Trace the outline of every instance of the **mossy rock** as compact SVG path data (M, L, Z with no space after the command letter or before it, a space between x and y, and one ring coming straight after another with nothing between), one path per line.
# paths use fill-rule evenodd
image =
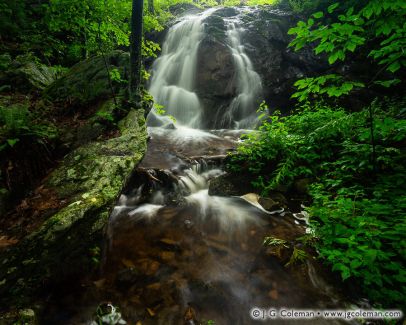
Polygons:
M54 284L72 277L82 276L91 270L94 265L92 248L101 245L105 228L111 211L127 180L137 164L142 158L146 150L146 143L147 135L143 110L132 110L120 124L121 136L103 141L89 143L78 148L66 156L59 167L50 176L45 186L56 191L60 199L66 202L66 206L47 219L38 230L31 234L3 255L0 267L0 301L4 304L17 303L24 305L40 293L44 283Z
M107 99L113 96L109 81L109 75L105 65L107 63L109 70L117 69L120 73L121 79L125 80L129 70L129 53L117 50L109 53L104 56L98 56L92 57L75 65L62 77L50 85L44 92L44 96L52 101L67 104L74 106L86 105L103 99ZM118 94L120 90L126 83L113 82L113 88L114 94Z
M3 72L0 72L0 84L5 85L9 85L12 90L21 92L42 91L55 80L57 75L54 69L37 62L28 56L20 57L11 62Z

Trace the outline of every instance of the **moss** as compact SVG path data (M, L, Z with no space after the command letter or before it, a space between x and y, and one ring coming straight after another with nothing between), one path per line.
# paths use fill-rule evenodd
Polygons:
M0 73L0 84L9 85L15 90L26 92L37 90L43 90L55 80L56 76L55 71L51 68L37 62L30 56L25 56L17 59L7 66L4 72Z
M0 267L0 301L4 299L3 303L20 300L22 304L33 295L37 294L42 282L57 282L78 273L88 272L94 265L89 254L89 248L100 244L103 238L103 230L107 223L109 214L127 179L146 151L146 140L147 136L143 110L131 111L128 115L120 124L121 136L107 140L89 143L78 148L65 157L59 168L52 173L46 186L54 189L58 194L61 200L65 200L67 205L45 221L37 231L31 234L5 256Z
M112 97L111 89L108 78L108 73L105 67L103 56L95 56L79 63L74 66L62 77L48 87L44 92L45 97L57 102L67 103L71 106L85 105L93 102ZM129 59L129 53L121 51L113 51L105 56L110 69L117 68L119 71L122 79L125 79L126 73L128 69ZM116 94L119 92L119 88L116 84L113 89Z

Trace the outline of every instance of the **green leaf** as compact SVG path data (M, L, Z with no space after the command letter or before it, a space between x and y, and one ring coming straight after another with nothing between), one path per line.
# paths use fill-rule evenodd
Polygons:
M350 263L350 267L351 269L355 269L361 266L362 265L362 261L357 259L355 260L354 260Z
M313 14L313 16L314 18L319 19L323 17L324 15L324 13L320 11Z
M7 143L8 143L10 147L12 147L20 140L18 139L7 139Z
M382 86L386 88L388 88L394 85L396 85L400 83L402 81L399 79L394 79L390 80L379 80L374 82L374 84Z
M390 66L389 64L389 67L386 69L393 73L400 69L401 65L400 65L399 61L397 61L393 62Z
M335 4L330 5L327 10L328 10L328 11L330 14L334 12L335 10L339 5L339 3L335 3Z

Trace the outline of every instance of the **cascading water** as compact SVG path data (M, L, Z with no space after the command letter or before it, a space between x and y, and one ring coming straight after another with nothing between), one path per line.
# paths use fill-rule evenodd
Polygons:
M186 16L178 23L169 29L167 37L164 43L161 56L155 61L149 90L158 104L163 105L166 113L174 117L179 125L195 128L201 128L204 108L195 90L197 65L200 43L205 35L205 19L214 13L216 9L209 9L197 15ZM238 18L225 20L227 40L235 71L235 82L236 94L225 112L218 112L218 125L227 126L233 128L249 128L255 125L257 120L256 110L258 106L262 91L262 85L260 76L254 70L252 63L246 54L241 39L242 28L238 27ZM153 111L150 115L148 121L150 126L157 126L171 122L169 119L158 115Z
M224 122L222 123L232 125L236 128L249 128L255 125L257 121L256 111L262 94L262 84L261 79L257 72L255 72L251 61L245 52L244 46L241 41L241 34L243 30L235 19L226 20L228 41L232 54L237 75L237 95L232 101L227 111L223 116Z
M203 21L214 9L210 9L198 15L184 17L184 19L169 29L167 37L164 43L161 56L155 62L153 68L153 74L149 90L158 104L163 105L166 112L170 115L174 116L179 124L191 127L198 127L200 123L202 108L198 97L194 91L197 59L199 44L204 35L204 28ZM157 119L164 120L153 112L149 120Z
M165 106L165 110L178 121L172 127L149 127L150 139L146 155L137 168L134 178L123 192L110 216L107 234L108 240L100 278L93 279L77 293L56 303L57 307L69 305L61 315L50 315L47 324L99 324L103 319L114 320L102 324L125 324L123 318L132 324L156 325L201 324L213 319L216 324L236 325L259 324L249 313L254 306L269 308L325 308L335 306L339 299L331 289L320 290L327 287L312 264L307 263L307 269L289 269L284 266L289 260L287 244L294 246L298 237L305 235L305 223L300 224L289 211L272 201L272 208L261 206L257 194L248 192L241 183L237 190L243 192L236 196L210 195L209 184L224 174L222 163L228 152L236 147L243 130L213 130L209 132L196 129L202 127L203 107L194 89L199 44L204 36L204 20L216 10L210 9L198 15L185 17L169 30L162 54L154 64L150 90L157 102ZM224 19L228 45L234 65L235 96L226 111L217 116L224 120L217 125L227 125L233 128L250 127L256 123L256 107L261 97L261 80L245 52L241 36L243 32L237 17ZM283 239L287 245L264 247L263 243L266 236ZM102 301L109 302L103 306L115 311L92 322L95 311L100 312ZM164 125L168 120L151 112L148 123L154 126ZM311 324L333 324L332 320L312 319ZM284 320L273 319L275 324L291 324ZM120 308L120 313L112 306L111 301Z

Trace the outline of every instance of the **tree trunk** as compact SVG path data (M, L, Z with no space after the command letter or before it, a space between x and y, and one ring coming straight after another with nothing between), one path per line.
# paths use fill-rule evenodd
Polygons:
M149 13L153 15L155 12L154 8L154 4L153 0L148 0L148 9Z
M130 86L129 91L130 99L133 103L137 102L137 98L139 98L141 82L141 55L143 28L143 0L133 0L132 5L131 29L130 44Z

